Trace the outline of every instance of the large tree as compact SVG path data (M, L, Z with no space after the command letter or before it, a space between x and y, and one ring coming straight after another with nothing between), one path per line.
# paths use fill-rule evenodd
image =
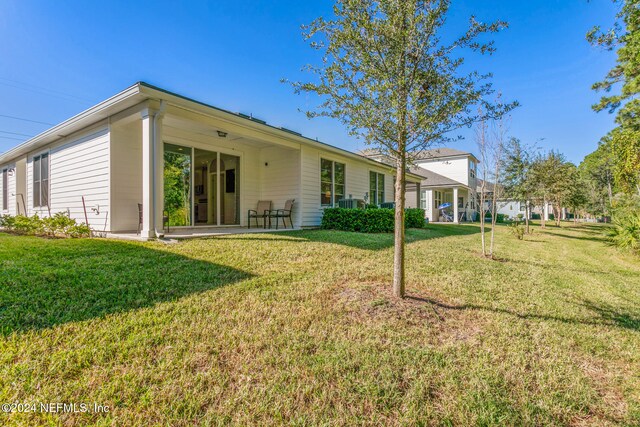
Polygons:
M607 136L611 141L616 160L616 172L615 177L622 191L640 193L640 32L640 0L613 0L619 7L616 21L611 29L604 30L596 26L587 35L587 39L593 44L603 47L608 50L616 50L617 57L615 66L609 71L604 80L593 85L593 89L606 93L599 102L592 107L597 111L605 110L611 113L616 113L616 122L619 126Z
M395 201L394 294L403 298L405 291L404 268L405 237L404 232L405 178L406 169L420 152L437 144L454 139L450 134L460 128L470 126L481 118L473 107L481 104L484 118L499 116L514 105L496 105L484 100L493 92L487 75L463 71L464 51L490 55L494 50L493 41L481 40L484 33L494 33L508 26L505 22L482 23L471 17L468 31L446 44L441 33L450 5L450 0L340 0L334 5L332 18L319 18L303 28L312 47L323 53L320 66L308 65L305 69L316 75L313 82L292 82L297 93L309 92L320 95L322 101L316 109L307 112L309 117L325 116L339 119L347 126L351 134L376 147L396 162Z
M607 215L612 202L615 191L614 176L614 167L616 160L613 154L610 139L603 138L597 149L585 157L578 167L585 189L587 200L586 209L588 213L598 216Z

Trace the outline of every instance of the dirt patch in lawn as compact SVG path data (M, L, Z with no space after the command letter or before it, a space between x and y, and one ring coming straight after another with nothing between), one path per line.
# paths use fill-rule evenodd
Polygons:
M409 294L403 299L399 299L394 296L391 287L386 283L361 283L356 287L342 287L336 294L336 301L348 315L352 319L359 322L386 321L402 324L409 328L420 328L426 330L430 338L430 343L436 345L456 345L461 343L476 344L482 332L482 317L472 311L458 310L456 304L442 302L435 297L415 294Z

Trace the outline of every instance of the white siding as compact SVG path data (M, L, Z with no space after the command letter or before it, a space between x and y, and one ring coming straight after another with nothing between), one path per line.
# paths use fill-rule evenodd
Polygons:
M433 159L425 161L421 161L417 162L417 166L418 166L459 182L465 185L470 185L469 170L469 157L462 157L460 158L438 159Z
M525 215L524 205L519 201L498 201L497 204L497 212L501 214L507 215L508 218L516 218L518 214ZM522 205L522 210L520 209Z
M299 150L281 148L276 146L260 149L260 158L259 167L261 172L260 185L260 200L272 200L274 209L280 209L284 207L286 200L291 199L295 199L293 214L293 222L298 227L300 223L301 213L299 196L300 192L300 154Z
M0 214L8 214L13 216L17 214L16 195L16 179L15 163L0 166ZM2 172L4 169L8 169L7 183L8 209L6 210L2 210L4 189L3 188Z
M48 208L33 208L33 156L49 151L50 173L50 187L49 196L51 213L66 211L79 222L85 222L85 215L82 200L84 195L86 205L88 221L91 228L97 231L109 231L109 179L110 175L109 164L109 133L107 128L103 127L86 133L82 136L72 137L49 149L31 153L27 159L26 194L28 215L37 214L41 216L48 216Z
M142 128L139 120L124 126L112 127L110 140L111 146L111 232L135 231L138 226L138 203L142 203Z
M303 146L301 155L302 159L302 227L316 227L320 225L323 211L320 202L320 158L345 163L346 171L346 183L345 196L363 200L365 193L369 193L369 172L374 171L385 174L385 201L393 201L393 174L390 168L382 165L378 166L367 161L359 161L348 157L335 154L311 147Z

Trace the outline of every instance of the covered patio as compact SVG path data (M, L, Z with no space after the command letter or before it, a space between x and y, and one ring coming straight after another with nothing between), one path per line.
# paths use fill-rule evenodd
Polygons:
M278 137L252 128L251 123L264 124L260 120L249 117L234 121L210 114L210 108L204 112L161 103L150 102L140 108L126 113L111 123L112 160L111 164L112 186L111 236L136 234L143 239L162 235L175 238L229 234L245 231L247 224L247 210L256 208L259 199L272 201L272 209L282 209L289 198L301 202L301 145L286 137L293 132L281 128ZM301 221L300 206L294 205L292 220L294 227L299 227ZM262 228L248 232L272 232Z

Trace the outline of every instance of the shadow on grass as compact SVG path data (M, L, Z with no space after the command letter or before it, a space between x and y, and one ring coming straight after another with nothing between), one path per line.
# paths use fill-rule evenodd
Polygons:
M187 295L231 284L252 276L248 273L232 268L186 257L172 252L152 248L136 243L94 239L80 240L51 240L29 237L10 237L0 234L0 333L4 335L27 330L47 328L64 323L87 320L104 315L148 307L158 303L175 300Z
M231 238L235 240L265 241L308 242L314 242L336 244L367 250L383 250L394 246L394 233L362 233L331 230L314 229L312 230L295 230L271 234L267 237L256 237L255 234L249 235L232 235L212 237L210 239ZM470 225L449 225L439 224L429 226L423 229L407 229L406 234L406 242L409 243L452 236L460 236L478 234L480 231L478 226Z
M576 302L576 304L586 308L595 315L589 318L580 318L528 313L521 313L511 310L474 304L459 304L461 305L448 304L429 298L412 295L408 295L407 298L416 301L423 302L429 304L433 307L448 310L477 311L489 312L509 315L522 320L531 320L554 321L570 324L579 325L604 326L611 326L636 331L640 331L640 307L630 308L625 308L615 307L606 303L584 300Z
M591 241L598 242L606 242L606 236L601 233L595 233L578 230L584 233L594 237L578 236L574 236L562 233L557 233L549 231L546 231L546 234L563 238L579 240Z

